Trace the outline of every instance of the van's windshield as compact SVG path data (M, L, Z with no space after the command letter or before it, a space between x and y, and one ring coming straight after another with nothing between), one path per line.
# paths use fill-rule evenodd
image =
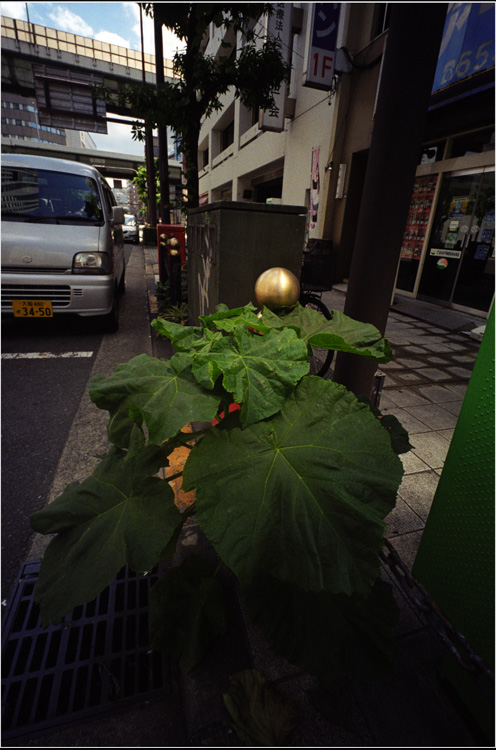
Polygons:
M79 225L84 224L103 225L103 213L97 184L92 178L60 172L20 167L2 166L1 211L2 220Z

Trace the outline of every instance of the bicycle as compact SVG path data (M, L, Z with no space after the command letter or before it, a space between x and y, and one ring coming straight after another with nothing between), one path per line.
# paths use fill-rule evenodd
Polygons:
M300 282L300 290L299 303L304 307L311 308L323 315L328 320L332 319L332 314L322 300L322 293L332 289L335 266L335 258L332 252L332 242L327 240L319 240L315 239L308 241L303 254ZM310 360L310 374L325 377L331 366L334 356L334 350L323 349L318 347L312 347L313 351Z

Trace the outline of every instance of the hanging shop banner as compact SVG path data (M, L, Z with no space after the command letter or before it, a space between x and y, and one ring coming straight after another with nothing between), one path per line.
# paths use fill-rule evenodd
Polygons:
M495 44L495 8L493 3L452 3L447 14L433 86L433 92L457 83L461 80L494 66Z
M318 215L320 192L319 160L320 152L320 147L312 149L311 181L310 194L310 229L315 229L318 219Z
M289 62L289 56L291 37L291 27L292 3L283 3L274 4L272 14L268 17L267 26L267 36L272 37L278 40L280 44L280 50L282 57L285 62ZM284 128L284 110L286 95L286 83L282 82L278 88L273 90L274 104L272 109L261 111L259 121L259 127L264 131L282 132Z
M307 40L307 45L305 58L303 86L324 90L331 90L334 73L341 3L314 3L309 36Z

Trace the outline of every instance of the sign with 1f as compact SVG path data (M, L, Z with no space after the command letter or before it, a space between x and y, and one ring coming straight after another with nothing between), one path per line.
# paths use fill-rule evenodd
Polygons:
M334 72L341 3L314 3L310 31L307 45L306 64L303 85L314 88L325 90L331 90Z

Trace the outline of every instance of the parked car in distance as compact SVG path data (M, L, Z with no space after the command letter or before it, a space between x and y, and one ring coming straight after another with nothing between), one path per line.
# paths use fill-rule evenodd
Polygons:
M139 242L139 228L135 215L125 214L124 217L123 233L124 241Z
M97 169L85 164L56 158L18 154L3 154L2 159L2 197L1 202L2 236L1 311L22 318L48 318L70 313L82 316L99 316L106 331L116 331L118 327L118 300L125 287L125 263L123 233L124 209L118 206L109 185Z

